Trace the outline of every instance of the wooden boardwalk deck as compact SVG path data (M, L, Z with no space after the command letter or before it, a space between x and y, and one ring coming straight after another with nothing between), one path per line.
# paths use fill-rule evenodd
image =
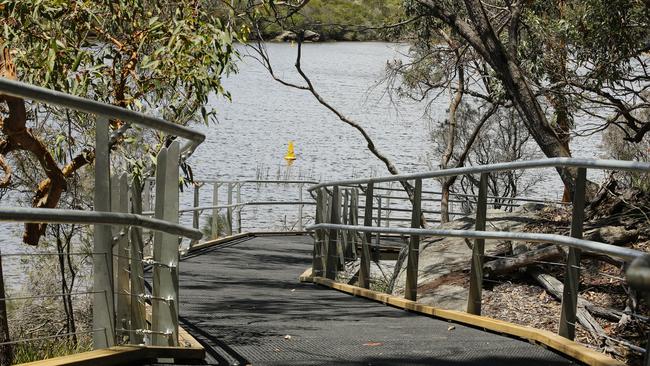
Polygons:
M221 365L505 365L565 365L574 363L541 346L401 310L309 283L299 283L297 277L310 265L312 241L311 237L289 236L250 238L223 246L210 248L189 256L182 261L180 270L181 324L209 349L209 363Z

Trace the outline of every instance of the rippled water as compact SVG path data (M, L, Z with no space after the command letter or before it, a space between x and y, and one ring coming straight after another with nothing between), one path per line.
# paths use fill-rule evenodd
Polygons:
M289 88L274 81L263 67L254 60L245 58L241 64L239 73L225 80L225 86L233 95L232 104L222 100L213 101L219 111L219 125L201 128L209 136L191 160L197 177L244 179L254 178L260 173L271 178L284 177L287 168L283 158L289 140L294 141L298 158L291 168L292 175L324 180L384 175L389 174L381 162L366 149L362 136L351 127L342 123L336 116L319 104L309 92ZM383 88L375 85L383 78L387 61L401 57L407 49L405 45L385 43L320 43L304 45L302 64L320 94L335 107L365 128L378 146L395 164L402 173L420 172L437 165L437 156L430 161L432 146L428 132L429 118L443 119L450 99L444 96L434 102L430 117L425 117L425 104L402 100L393 104ZM281 78L298 83L302 82L294 67L296 48L288 44L267 44L276 74ZM555 171L547 170L541 173L543 181L529 193L542 198L555 199L561 197L560 181ZM572 146L576 157L598 157L600 153L600 137L575 138ZM286 193L277 189L265 198L282 199ZM207 196L201 204L210 204ZM256 191L252 190L247 194L255 195Z
M208 134L208 138L192 159L199 175L227 177L235 179L255 177L257 168L261 166L275 174L279 167L286 165L283 159L289 139L294 141L298 158L292 168L294 172L327 180L368 175L378 168L385 174L377 159L368 152L360 134L350 126L345 125L318 103L309 92L287 88L272 80L266 71L254 60L245 58L240 67L240 73L227 79L224 86L233 94L232 104L220 99L214 102L219 110L219 124L203 130ZM370 89L383 76L386 61L398 56L397 51L404 47L382 43L327 43L305 45L302 64L322 96L344 113L365 127L381 149L394 160L399 169L404 172L415 172L426 168L422 159L428 148L428 139L420 105L403 103L397 110L383 94L382 88ZM296 48L286 44L268 44L277 76L296 82L300 82L294 67ZM209 160L215 164L203 164Z
M232 103L220 99L212 102L219 111L219 124L200 128L209 136L191 159L197 176L239 179L255 177L260 165L274 175L285 163L283 159L288 141L294 140L298 157L292 168L294 174L306 175L323 180L388 174L383 165L368 152L360 134L351 127L344 124L322 106L306 91L292 89L275 82L257 62L245 57L238 73L225 80L225 86L233 95ZM382 87L373 87L383 76L387 61L399 57L407 48L403 45L384 43L343 43L305 44L303 50L303 67L322 96L343 113L361 124L370 134L379 148L391 158L402 173L412 173L427 169L426 157L431 148L424 111L424 104L400 100L397 106L390 102ZM290 81L301 82L294 68L296 48L288 44L267 44L277 75ZM573 146L576 157L592 157L599 154L599 137L574 139ZM433 118L444 118L449 101L443 97L434 103ZM432 164L437 166L437 157Z
M219 99L210 101L218 110L219 124L196 126L207 134L207 138L190 160L196 178L250 179L258 177L274 179L289 176L320 180L327 180L388 174L383 165L367 150L360 134L351 127L344 124L318 103L308 92L287 88L272 80L266 71L256 61L245 57L240 64L240 72L224 80L225 88L233 94L232 103ZM401 56L407 46L387 43L342 43L304 44L302 64L322 96L342 112L361 124L370 134L381 151L391 158L402 173L419 172L428 169L426 156L431 149L423 103L400 101L396 107L380 87L373 87L383 77L387 61ZM296 82L301 81L294 68L296 48L288 44L269 44L268 47L277 76ZM297 199L297 188L282 189L260 188L250 185L243 188L243 199ZM22 225L1 225L2 252L15 252L28 250L20 242L18 234ZM256 216L275 226L281 226L287 210L266 207L244 211L244 220ZM598 157L600 153L600 137L576 138L573 143L574 155L578 157ZM560 194L559 181L554 172L548 170L545 180L532 194L555 200ZM289 140L294 141L297 159L289 170L283 158ZM443 97L432 106L433 117L443 118L449 99ZM208 189L202 192L201 205L208 205L212 202ZM191 204L191 193L185 192L182 196L182 206ZM185 214L181 220L185 223L191 223L190 215ZM430 163L436 167L437 159Z

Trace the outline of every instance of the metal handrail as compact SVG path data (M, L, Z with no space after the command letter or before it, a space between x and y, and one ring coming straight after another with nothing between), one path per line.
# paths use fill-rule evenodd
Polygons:
M487 199L510 201L516 202L514 201L537 203L549 203L566 205L570 205L570 202L555 201L538 198L514 197L488 195ZM450 192L450 195L453 196L476 199L479 195L454 192ZM382 187L378 186L373 189L377 190L392 191L404 192L404 188L396 188ZM378 197L394 199L408 199L408 197L404 196L374 195ZM423 190L421 194L442 195L442 191L431 191ZM457 200L453 202L475 202L477 201L465 200ZM432 201L438 202L442 199L428 199ZM452 200L448 201L452 203Z
M0 77L0 93L16 97L28 99L55 105L93 114L105 116L111 118L115 118L130 122L191 140L196 144L199 144L205 140L205 134L195 131L187 127L175 124L159 118L149 116L139 112L85 98L21 82Z
M559 245L580 249L604 255L608 255L629 261L649 255L648 254L637 250L594 241L574 238L556 234L530 233L490 231L462 230L428 229L388 227L380 227L334 224L321 223L308 226L306 229L310 231L327 229L386 234L414 235L419 237L426 236L478 239L505 240L539 242L547 242Z
M131 313L140 327L145 328L144 311L128 309L130 305L125 301L113 301L113 273L118 273L116 281L119 287L139 286L138 293L144 293L144 284L138 284L142 279L142 262L132 257L131 270L127 270L129 258L117 254L117 269L113 270L113 263L102 256L110 257L114 244L122 254L126 250L140 252L137 248L128 246L129 239L126 235L112 236L110 225L135 226L151 229L162 233L154 238L154 255L158 265L173 269L178 261L177 234L197 241L204 235L197 229L184 227L178 224L178 175L179 164L184 161L205 138L203 133L142 113L97 101L0 77L0 94L31 100L95 115L95 168L94 211L22 208L0 208L0 221L47 222L95 224L93 243L93 288L97 291L93 299L93 328L104 329L105 333L92 335L94 348L103 348L115 345L115 327L118 315L128 319ZM110 149L113 139L127 129L132 124L150 128L188 140L181 149L179 140L162 147L156 159L156 180L161 185L157 197L161 200L157 209L159 218L149 218L139 215L112 211L128 211L128 184L125 175L117 179L113 194L118 194L120 208L111 207ZM168 308L159 308L156 302L152 307L152 334L157 334L161 328L174 334L170 339L153 336L152 345L178 345L178 314L170 314ZM154 293L178 302L178 271L165 272L154 269ZM109 124L110 119L124 120L125 125L111 134ZM128 340L138 344L143 342L135 337ZM132 282L133 277L140 279Z
M242 184L246 183L265 184L317 184L321 182L312 180L259 180L255 179L249 180L232 180L210 179L197 179L193 182L200 183L222 183L229 184L227 183Z
M316 205L316 202L310 201L248 201L250 202L237 203L228 205L202 206L190 208L180 209L178 213L201 211L212 209L218 209L231 208L251 206L258 206L269 205L273 206L278 205ZM153 211L147 211L142 213L145 215L154 213L152 212Z
M315 185L308 188L310 192L322 187L326 187L348 185L358 185L372 183L395 182L417 179L438 178L469 174L490 173L495 172L515 170L524 170L538 168L556 168L565 167L631 171L645 170L650 171L650 163L630 161L569 158L548 158L550 159L528 160L458 168L445 169L421 173L396 175L363 179L356 179L326 182Z
M418 293L418 266L420 247L420 237L425 235L441 237L474 238L470 268L470 280L467 313L481 315L481 298L483 283L483 262L486 239L545 242L568 247L560 321L559 334L569 339L574 339L577 314L580 257L582 250L620 258L632 263L626 273L628 284L638 290L650 290L650 255L644 252L583 239L583 231L588 169L635 171L650 173L650 163L631 161L560 158L520 161L440 170L421 173L328 182L309 187L308 191L317 194L317 224L307 228L316 231L313 261L313 270L316 276L325 275L328 279L335 280L338 272L338 263L345 260L343 253L353 248L357 236L350 233L364 232L359 270L359 285L369 289L370 267L370 255L369 246L372 239L372 233L376 233L378 246L380 242L380 234L397 234L411 237L406 248L407 261L404 297L408 300L416 301ZM573 201L570 236L534 233L486 231L486 224L488 201L488 181L491 172L533 169L534 168L575 168L575 183L572 188ZM420 229L423 213L422 202L429 199L423 198L422 184L424 179L455 176L480 173L479 193L475 201L476 217L473 230ZM366 198L363 227L353 220L344 223L352 225L342 225L340 211L340 192L342 187L354 185L362 187L366 184L366 195L372 198L375 189L381 191L383 187L375 187L376 183L391 182L413 181L413 190L408 194L412 205L410 219L400 217L399 221L410 221L410 228L381 227L378 214L377 227L373 227L373 203ZM339 236L344 239L342 251L337 249ZM347 205L344 201L342 212L346 212ZM381 210L381 199L376 209Z
M88 224L100 224L126 226L135 226L168 233L185 237L196 240L201 239L203 235L201 231L193 229L166 221L135 214L95 211L88 211L57 209L21 208L8 208L0 207L0 221L9 222L52 223L62 223L71 224L75 223Z

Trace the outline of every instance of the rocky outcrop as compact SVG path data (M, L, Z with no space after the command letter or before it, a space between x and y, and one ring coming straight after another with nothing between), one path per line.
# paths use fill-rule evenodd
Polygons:
M418 301L443 308L465 311L467 304L467 297L470 265L473 242L462 238L427 238L421 243L419 260L418 295ZM504 212L500 210L488 210L487 221L487 230L496 231L524 231L524 227L536 220L535 213L536 209L529 209L515 212ZM511 252L513 248L522 243L498 240L485 240L485 255L498 257ZM473 229L475 220L471 217L465 217L439 226L444 229L469 230ZM393 294L403 296L406 274L403 270L397 279Z
M284 31L273 39L273 41L278 42L287 42L296 41L298 37L296 33L291 31ZM316 42L320 40L320 35L315 32L308 30L304 32L304 41L312 42Z

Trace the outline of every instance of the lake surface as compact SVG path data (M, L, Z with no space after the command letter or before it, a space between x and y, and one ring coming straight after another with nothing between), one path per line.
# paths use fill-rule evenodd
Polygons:
M267 71L255 60L244 57L239 64L240 71L224 80L225 88L232 93L232 103L222 99L211 99L211 104L217 108L219 123L208 126L200 125L194 126L206 133L207 139L197 150L190 161L196 178L245 179L299 178L325 180L366 177L372 175L389 175L384 166L366 148L362 137L356 130L342 122L317 102L309 92L288 88L271 79ZM443 119L450 99L444 96L434 103L430 116L425 116L425 104L408 101L391 102L382 86L375 86L384 75L387 61L401 57L407 49L405 45L382 43L341 43L304 44L302 64L321 96L346 115L363 126L372 137L379 149L391 159L402 173L422 172L437 164L438 156L432 156L432 145L429 134L430 118ZM301 81L294 67L296 48L288 44L267 44L277 76L295 82ZM297 188L278 188L249 186L243 188L243 200L262 199L266 200L297 199ZM31 250L20 243L21 224L0 224L0 238L3 252L22 252ZM292 208L261 207L244 211L244 220L257 216L271 226L283 226L284 215L291 215ZM542 198L557 199L561 196L558 175L551 170L543 174L546 179L529 194ZM597 157L601 156L600 137L575 138L572 147L576 157ZM297 159L290 168L284 160L288 141L294 141ZM201 195L201 205L212 204L208 188ZM192 204L191 191L182 193L182 206ZM186 214L181 222L191 223L191 216ZM7 258L5 268L13 266L13 259Z
M219 111L219 124L208 127L198 127L209 136L190 160L196 177L232 179L271 178L301 177L318 180L332 180L389 174L384 165L366 149L366 145L360 133L342 122L330 111L318 103L308 91L289 88L273 80L267 71L255 60L245 57L240 64L240 72L226 79L223 84L233 95L232 104L222 99L212 101ZM434 101L427 117L424 104L408 100L394 101L385 93L385 85L376 86L384 78L387 61L403 57L407 49L407 45L386 43L309 43L303 46L302 66L323 98L343 113L365 128L379 149L393 161L401 173L423 172L437 166L439 157L434 155L429 129L432 121L445 119L450 97L446 94ZM295 83L303 82L294 67L297 48L289 44L267 44L276 76ZM530 191L529 195L554 200L561 198L561 183L554 170L545 170L540 174L544 180ZM575 157L597 157L601 155L599 136L576 138L572 144ZM293 191L261 189L247 189L246 196L270 199L282 199ZM289 169L283 158L289 141L294 141L297 157L295 162ZM287 210L267 208L264 214L276 217L268 219L278 225ZM200 204L210 205L210 197L203 197ZM191 204L190 195L185 195L184 203Z
M294 141L298 158L291 168L293 175L325 180L389 174L382 163L368 151L359 132L339 120L336 116L319 104L309 92L286 87L271 79L267 71L255 60L245 57L240 64L240 72L224 80L225 88L233 94L232 103L220 99L211 101L218 110L219 123L208 127L198 126L208 137L190 160L196 176L236 179L254 178L262 170L272 176L285 171L286 164L283 159L289 140ZM375 87L385 74L386 62L402 56L407 49L405 45L386 43L366 43L343 42L307 44L303 46L302 66L323 98L365 128L378 146L395 164L402 173L412 173L427 170L429 166L437 166L438 156L431 156L432 146L428 130L429 118L444 119L448 105L448 97L443 96L433 103L430 117L425 116L425 104L402 100L392 103L382 86ZM294 68L296 48L288 44L267 44L276 74L281 78L297 83L302 82ZM576 157L592 157L600 155L600 137L575 138L572 144ZM548 191L540 188L539 193Z

